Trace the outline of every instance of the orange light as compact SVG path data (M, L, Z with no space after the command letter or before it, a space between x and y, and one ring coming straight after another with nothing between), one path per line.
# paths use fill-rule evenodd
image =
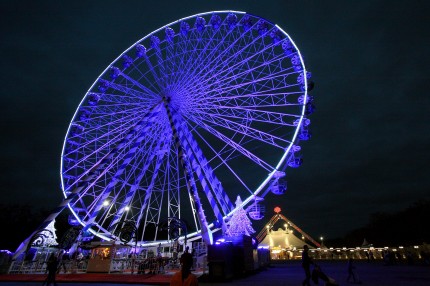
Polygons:
M274 209L275 213L280 213L281 212L281 208L279 207L275 207Z

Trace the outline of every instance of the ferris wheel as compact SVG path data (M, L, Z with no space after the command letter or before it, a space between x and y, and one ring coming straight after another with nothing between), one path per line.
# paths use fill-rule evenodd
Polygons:
M252 219L261 219L263 215L262 201L267 193L283 194L286 190L285 175L287 167L298 167L302 163L299 142L310 138L308 115L313 112L312 97L307 93L313 86L300 53L292 39L278 26L260 17L237 11L216 11L186 17L166 25L145 36L119 55L101 74L92 85L80 103L69 126L63 147L61 169L62 189L70 210L76 219L85 229L106 240L117 240L124 223L133 224L136 231L135 239L142 246L170 239L159 227L162 222L170 218L179 218L187 223L189 237L201 237L211 244L213 231L222 228L225 222L235 211L234 202L239 194Z

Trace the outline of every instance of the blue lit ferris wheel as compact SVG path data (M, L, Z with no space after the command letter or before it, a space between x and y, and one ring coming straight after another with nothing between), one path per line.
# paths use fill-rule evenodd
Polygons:
M126 223L133 223L137 230L135 240L142 245L164 241L170 239L158 229L161 222L173 217L187 221L189 237L201 237L210 244L212 232L222 227L228 217L234 213L236 196L240 195L251 218L261 220L263 213L262 200L267 193L283 194L286 190L285 177L286 167L299 167L302 161L298 141L309 139L308 125L310 121L307 117L313 110L312 99L307 93L313 87L301 55L292 39L278 26L262 18L242 12L230 11L216 11L183 18L158 29L141 39L125 51L106 68L92 85L80 103L69 126L63 147L61 170L63 194L76 220L87 230L104 239L117 241L119 229Z

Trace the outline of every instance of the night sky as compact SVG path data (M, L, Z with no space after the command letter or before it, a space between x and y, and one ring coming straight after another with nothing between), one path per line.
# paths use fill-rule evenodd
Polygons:
M312 73L316 86L312 92L317 110L311 117L313 138L303 145L304 162L301 167L288 172L289 191L282 197L269 196L266 200L267 219L271 218L273 208L278 205L283 209L282 213L313 237L335 238L367 223L370 214L377 212L394 212L404 209L419 200L430 199L429 113L430 52L430 1L344 1L280 0L249 1L245 0L213 1L35 1L5 0L0 2L0 62L1 130L0 167L1 203L8 204L18 203L51 209L61 202L59 169L62 144L70 121L83 96L102 71L122 52L139 39L156 29L177 19L198 13L216 10L232 10L245 11L265 18L279 25L294 39L305 58L305 64Z

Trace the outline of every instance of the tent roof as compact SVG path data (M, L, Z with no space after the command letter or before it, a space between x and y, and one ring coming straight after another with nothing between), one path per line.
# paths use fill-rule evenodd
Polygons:
M313 246L307 243L300 239L291 232L287 233L284 229L280 228L278 230L274 231L273 230L268 233L264 239L259 245L261 246L278 247L288 249L298 248L301 249L305 244L309 246L309 248L314 248Z

